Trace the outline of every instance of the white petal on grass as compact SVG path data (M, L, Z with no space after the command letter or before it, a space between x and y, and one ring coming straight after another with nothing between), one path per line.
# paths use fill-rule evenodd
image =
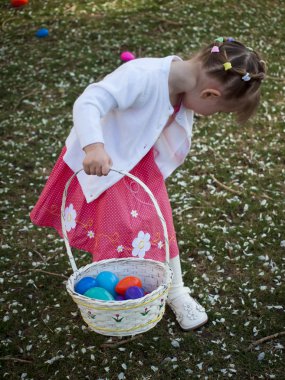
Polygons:
M175 340L175 339L171 341L171 345L175 348L179 348L180 346L180 342L179 344L178 340Z
M201 362L197 364L197 366L201 371L203 367L203 364L205 363Z
M46 361L45 362L45 363L50 364L52 364L56 361L64 358L64 355L60 355L56 356Z

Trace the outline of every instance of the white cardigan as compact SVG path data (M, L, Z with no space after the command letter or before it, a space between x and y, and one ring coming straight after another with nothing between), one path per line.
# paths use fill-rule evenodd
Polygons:
M89 85L80 97L76 100L73 110L74 125L66 141L67 150L63 158L66 163L74 172L81 169L85 154L82 149L87 145L97 142L104 142L107 153L112 157L114 168L129 172L154 145L155 151L155 160L164 177L167 178L184 160L190 149L193 118L193 111L185 109L182 105L171 125L164 128L170 116L174 111L169 98L168 77L172 60L182 60L176 56L169 56L164 58L143 58L130 61L124 64L107 76L100 82ZM88 204L123 177L121 175L111 171L108 175L100 177L86 174L82 171L77 176Z

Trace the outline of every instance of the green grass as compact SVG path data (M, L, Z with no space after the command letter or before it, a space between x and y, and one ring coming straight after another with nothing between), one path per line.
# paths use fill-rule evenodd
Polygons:
M68 2L56 0L34 1L22 9L12 9L7 0L0 4L2 35L0 62L1 82L2 184L1 211L3 223L1 245L1 340L0 371L2 379L95 379L212 379L284 379L284 335L250 348L252 341L284 331L284 240L284 192L285 188L284 119L284 8L282 1L203 1L193 0L153 1L149 0L109 1L76 0ZM206 326L195 332L184 333L179 328L172 313L168 309L163 319L155 328L129 343L113 348L103 348L108 338L89 331L65 289L65 282L71 271L63 242L53 231L32 226L28 215L39 194L72 126L71 110L74 101L87 85L111 71L120 64L120 52L125 49L132 51L139 57L177 54L185 57L220 35L232 36L259 51L267 62L269 75L263 86L262 100L257 116L244 126L238 126L232 117L223 115L196 119L191 152L185 164L167 181L180 248L185 281L194 295L207 309L210 320ZM40 40L33 35L39 27L48 27L50 36ZM76 252L79 266L90 262L90 255ZM216 180L238 193L234 193L220 186ZM179 348L173 346L173 341L179 342Z

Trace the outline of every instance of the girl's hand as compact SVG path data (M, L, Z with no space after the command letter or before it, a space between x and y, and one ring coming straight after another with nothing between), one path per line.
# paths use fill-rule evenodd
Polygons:
M112 161L110 157L106 152L104 148L104 143L96 143L87 146L83 149L86 154L85 158L83 162L83 167L86 174L91 175L98 175L96 176L108 175L109 172L112 165Z

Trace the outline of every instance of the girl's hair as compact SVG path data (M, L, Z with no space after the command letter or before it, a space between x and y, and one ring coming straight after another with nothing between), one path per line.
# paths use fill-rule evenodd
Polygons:
M215 41L198 52L196 56L202 62L202 66L208 75L213 77L225 86L223 95L225 99L229 99L236 102L237 110L237 116L238 122L242 123L248 120L255 112L259 103L260 97L260 86L262 81L265 77L266 68L265 63L257 52L230 38L219 37Z

